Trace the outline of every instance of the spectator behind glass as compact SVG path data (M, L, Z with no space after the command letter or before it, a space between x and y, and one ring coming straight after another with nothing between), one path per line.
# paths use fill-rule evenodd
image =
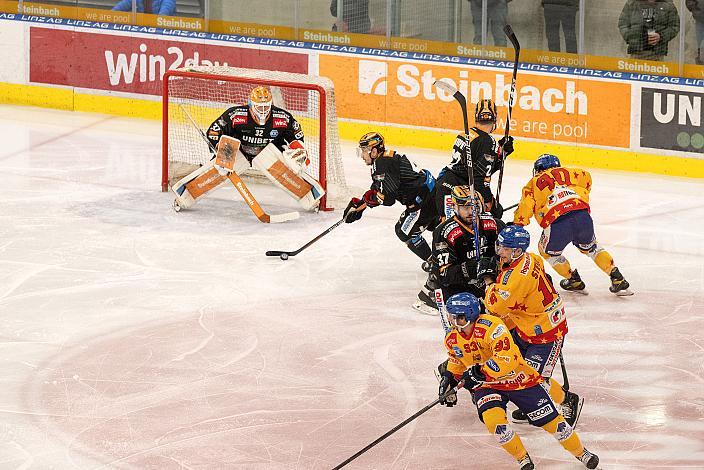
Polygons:
M686 6L689 11L691 11L695 24L695 28L697 44L697 54L694 62L699 65L704 65L704 61L702 57L702 48L704 48L704 0L686 0Z
M491 32L496 46L506 47L507 43L507 39L503 32L503 27L507 24L508 8L507 3L512 0L487 0L487 30ZM482 0L469 0L474 30L474 35L473 44L481 44L482 40Z
M668 43L679 34L679 19L677 10L671 0L628 0L624 6L619 18L618 26L621 34L628 46L626 52L633 58L661 61L668 54Z
M342 19L337 21L332 28L333 31L348 31L354 33L362 33L366 34L370 32L371 24L369 13L369 0L343 0L343 6ZM338 0L331 0L330 9L332 16L338 18L338 13L337 8Z
M549 50L555 52L560 52L560 24L565 38L566 53L577 53L576 22L576 16L579 4L579 0L542 0L542 5L544 9L544 13L546 36Z
M137 10L138 13L147 13L170 16L174 15L176 12L176 0L136 0ZM132 11L132 0L121 0L111 9L115 11Z

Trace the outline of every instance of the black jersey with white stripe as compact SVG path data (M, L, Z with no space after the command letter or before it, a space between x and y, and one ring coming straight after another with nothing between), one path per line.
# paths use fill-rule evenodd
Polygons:
M375 159L372 165L372 189L377 191L377 196L383 205L390 206L397 201L406 206L417 204L427 198L434 183L432 175L426 170L419 168L414 162L404 155L390 150Z

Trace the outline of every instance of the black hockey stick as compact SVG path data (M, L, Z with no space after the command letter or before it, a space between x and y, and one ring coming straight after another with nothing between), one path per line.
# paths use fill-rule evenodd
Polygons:
M516 203L512 205L505 208L504 207L504 211L506 211L516 208L518 205L518 203Z
M465 142L465 157L468 170L468 179L472 196L472 221L474 236L474 245L477 262L480 258L480 247L478 233L478 211L474 199L474 182L472 162L470 147L469 132L467 110L467 104L465 96L451 84L441 80L434 81L436 87L452 95L459 104L462 110Z
M566 391L570 390L569 389L569 382L567 374L563 356L562 351L562 349L561 349L559 357L563 379L563 389Z
M431 403L427 405L417 412L393 428L359 451L344 461L333 468L332 470L339 470L354 460L361 455L365 453L373 447L387 438L397 431L423 414L438 404L448 396L455 392L464 385L462 380L458 385L451 389Z
M284 260L296 255L310 246L332 231L346 221L346 217L344 217L341 219L298 249L293 251L284 251L272 250L265 253L266 256L277 256ZM357 210L364 210L366 207L365 203Z
M520 50L520 44L510 25L504 25L504 32L512 44L514 49L515 55L513 67L512 80L509 99L508 108L507 119L505 123L505 128L504 139L507 140L510 132L510 125L513 105L515 100L516 86L516 81L518 69ZM503 177L504 169L505 157L503 154L503 147L502 151L497 190L496 199L497 205L499 201Z

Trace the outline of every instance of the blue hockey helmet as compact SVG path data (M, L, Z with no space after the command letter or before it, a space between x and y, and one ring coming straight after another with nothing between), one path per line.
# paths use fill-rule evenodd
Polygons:
M477 297L470 293L459 293L451 296L446 303L446 310L455 320L459 317L463 317L467 323L472 323L476 321L481 312L481 304Z
M533 174L535 175L550 168L558 167L561 165L559 160L557 156L550 154L543 154L538 157L534 163Z
M524 252L527 250L530 244L530 235L526 229L519 225L509 225L500 232L496 244L499 246L514 249L519 248Z

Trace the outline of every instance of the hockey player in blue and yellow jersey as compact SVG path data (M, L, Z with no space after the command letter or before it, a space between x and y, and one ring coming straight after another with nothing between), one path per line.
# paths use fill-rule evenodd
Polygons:
M576 269L572 269L569 262L562 254L565 247L570 243L574 244L581 252L589 256L611 279L610 291L620 296L633 294L628 289L629 285L615 265L612 257L596 240L593 223L590 213L589 196L592 185L591 175L585 170L562 167L558 158L549 154L543 154L534 163L533 178L523 187L521 199L515 212L513 222L518 225L527 226L533 216L543 229L539 245L540 255L564 278L559 284L564 290L584 292L585 286Z
M490 269L478 273L488 285L485 297L485 305L489 313L503 319L512 330L513 337L526 361L544 377L549 387L550 394L554 401L562 405L564 416L573 427L579 417L583 401L577 394L566 390L551 377L559 357L568 328L561 297L556 291L549 276L545 271L543 261L538 255L526 251L530 243L530 234L522 227L514 225L507 227L500 232L496 248L499 270L497 275ZM516 410L513 415L515 422L525 421L525 416Z
M489 314L482 314L481 302L473 295L468 293L458 293L449 298L446 305L453 327L444 339L449 358L447 369L442 376L439 389L440 403L450 406L456 405L456 395L446 393L462 381L464 387L470 390L480 418L490 433L497 437L502 448L515 458L522 470L534 470L534 465L520 438L512 429L507 419L506 408L509 400L527 415L528 420L533 426L541 427L554 436L563 447L590 469L597 468L599 457L585 449L577 433L559 412L548 394L543 377L523 358L506 325L500 318Z

